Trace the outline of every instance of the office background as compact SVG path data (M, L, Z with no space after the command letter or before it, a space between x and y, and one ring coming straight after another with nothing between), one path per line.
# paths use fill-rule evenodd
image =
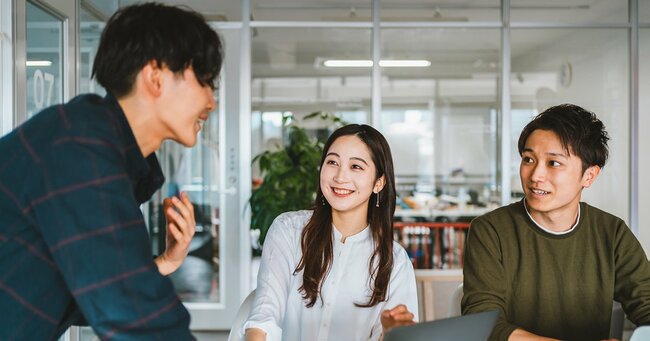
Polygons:
M611 136L611 158L595 185L584 193L583 200L623 218L643 244L646 252L650 251L650 179L650 156L643 151L650 146L650 113L650 0L570 0L541 2L532 0L356 0L186 0L165 2L189 6L203 14L224 39L226 56L220 87L214 94L219 104L201 133L200 144L189 150L167 143L159 153L167 178L167 185L142 209L149 223L154 253L161 245L159 235L159 204L163 197L181 190L189 192L199 209L197 236L187 265L174 276L174 283L191 312L193 330L211 332L228 329L240 302L253 287L255 268L251 266L250 210L247 204L253 181L261 177L258 167L250 164L253 156L282 144L286 134L281 122L288 114L315 136L326 134L330 126L319 121L300 119L315 110L333 113L349 122L372 124L386 135L393 149L400 195L409 205L397 213L401 221L429 222L442 217L461 222L494 207L520 198L516 140L521 129L532 116L553 105L570 101L593 111L603 120ZM99 36L106 20L117 8L136 2L129 0L12 0L0 2L0 130L4 134L47 105L67 100L82 92L104 92L89 76ZM435 270L458 274L458 266L440 266Z

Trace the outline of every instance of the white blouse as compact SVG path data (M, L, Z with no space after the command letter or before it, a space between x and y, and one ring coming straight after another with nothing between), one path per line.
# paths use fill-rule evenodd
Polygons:
M390 278L388 300L369 308L356 307L354 303L367 303L372 292L370 284L369 263L374 250L374 243L368 227L355 235L348 237L344 243L340 242L342 235L337 229L333 227L334 250L332 267L322 286L322 303L319 297L313 307L307 308L298 289L302 284L303 271L293 274L301 257L301 245L300 241L302 230L312 215L312 211L297 211L284 213L276 218L270 228L265 240L258 277L256 296L250 313L240 332L243 336L247 328L258 328L266 332L268 341L277 340L291 341L296 340L377 340L382 332L380 317L382 310L390 309L399 304L405 304L410 311L414 313L416 322L418 312L416 282L413 268L405 249L395 241L393 245L394 264Z

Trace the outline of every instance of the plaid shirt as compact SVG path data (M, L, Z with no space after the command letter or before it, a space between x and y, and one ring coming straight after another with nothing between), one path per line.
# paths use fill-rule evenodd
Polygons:
M113 97L102 98L95 95L82 95L66 104L47 108L4 137L0 141L0 309L4 312L0 320L0 340L52 340L58 338L71 324L86 321L102 339L137 340L181 340L192 339L189 329L189 315L177 296L170 281L159 273L152 258L149 237L139 205L148 199L165 181L156 156L143 157L123 112Z

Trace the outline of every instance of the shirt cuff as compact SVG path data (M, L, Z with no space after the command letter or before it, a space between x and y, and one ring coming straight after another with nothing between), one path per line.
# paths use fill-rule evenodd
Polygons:
M274 323L270 321L262 321L264 322L256 321L247 321L242 327L239 332L240 333L240 337L244 338L245 336L246 329L255 328L260 329L266 333L266 341L282 341L282 329Z

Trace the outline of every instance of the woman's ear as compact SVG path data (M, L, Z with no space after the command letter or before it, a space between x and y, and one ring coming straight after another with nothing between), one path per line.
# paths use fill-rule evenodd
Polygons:
M373 191L374 193L378 193L382 190L385 185L385 176L382 175L382 176L375 181L375 186L374 184Z

